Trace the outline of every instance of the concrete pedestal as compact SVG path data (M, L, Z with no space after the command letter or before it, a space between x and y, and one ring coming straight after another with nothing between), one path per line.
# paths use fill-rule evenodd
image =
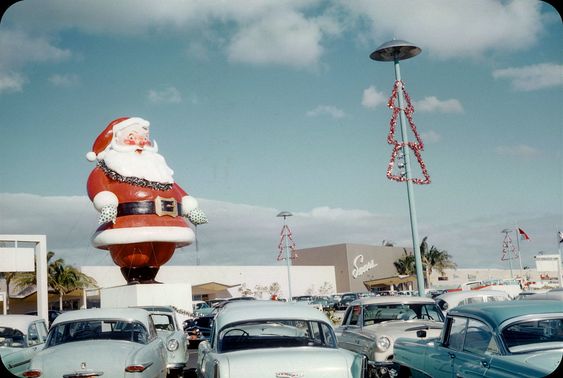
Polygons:
M190 283L165 284L159 283L153 284L142 284L118 286L100 289L100 308L109 308L139 306L173 306L183 312L192 312L192 292Z

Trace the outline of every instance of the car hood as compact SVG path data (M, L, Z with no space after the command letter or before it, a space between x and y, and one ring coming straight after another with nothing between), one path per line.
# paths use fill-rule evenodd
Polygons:
M251 378L301 377L312 378L328 377L335 378L349 378L353 359L352 355L341 350L337 349L306 347L292 348L254 349L253 350L239 351L222 354L224 358L223 362L227 364L230 378L236 378L240 377Z
M412 320L404 321L401 320L397 321L387 321L372 325L363 327L361 333L375 337L384 335L394 337L392 338L405 337L409 337L416 338L416 332L419 330L426 330L427 334L427 337L436 337L441 333L444 323L440 322L419 320Z
M46 377L59 376L75 372L90 371L99 371L104 373L104 377L114 377L123 376L125 364L131 364L135 354L144 345L136 343L124 341L106 340L89 340L87 341L71 342L44 349L33 358L30 369L40 369ZM134 361L138 363L149 362L151 361Z
M545 372L546 374L551 373L559 366L562 361L563 353L563 349L556 349L558 350L540 351L532 353L522 354L516 354L502 357L518 365L524 364L525 366Z

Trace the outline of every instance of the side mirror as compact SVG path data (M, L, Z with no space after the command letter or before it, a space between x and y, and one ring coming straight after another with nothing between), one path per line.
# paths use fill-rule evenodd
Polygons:
M419 330L416 332L416 336L419 338L426 338L427 334L426 330Z

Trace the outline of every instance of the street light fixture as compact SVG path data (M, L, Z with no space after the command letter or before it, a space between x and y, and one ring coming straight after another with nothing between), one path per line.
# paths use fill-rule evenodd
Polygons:
M406 127L407 123L404 108L404 96L402 86L398 85L398 99L402 141L403 145L402 150L402 155L405 161L401 165L402 170L404 167L404 174L406 178L410 220L413 248L414 253L417 279L418 295L425 296L423 269L417 227L417 223L412 179L411 174L410 160L407 131ZM396 81L400 82L401 80L399 61L414 57L422 52L420 48L410 43L403 40L393 40L383 44L370 54L371 59L384 62L393 61L394 65Z
M292 301L291 280L290 265L291 265L290 261L289 242L290 235L286 235L285 233L287 229L286 220L287 217L293 216L292 212L285 211L281 211L276 217L283 217L282 240L286 239L285 240L285 258L287 267L288 283L288 301Z

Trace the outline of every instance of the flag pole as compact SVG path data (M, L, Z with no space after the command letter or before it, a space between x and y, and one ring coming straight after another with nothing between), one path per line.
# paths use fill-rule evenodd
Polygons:
M559 286L563 288L563 277L561 273L561 268L562 262L561 258L562 254L563 236L563 232L562 231L558 231L557 238L559 239L558 242L558 249L559 255L558 266L558 270Z
M519 261L520 269L520 276L522 281L522 285L524 284L523 280L524 278L523 274L523 270L521 256L521 252L519 243L520 237L520 229L517 223L516 224L516 228L517 244L517 248Z

